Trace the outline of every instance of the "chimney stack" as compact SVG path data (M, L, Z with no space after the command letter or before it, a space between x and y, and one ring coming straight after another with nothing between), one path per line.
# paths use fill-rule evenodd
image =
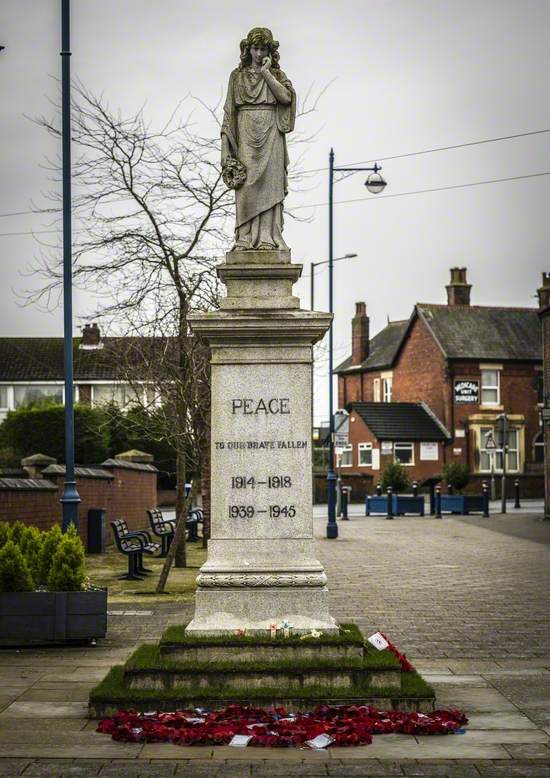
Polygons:
M352 321L352 365L359 365L369 357L369 318L366 313L366 306L365 302L357 302L355 315Z
M100 330L98 324L94 322L93 324L87 324L83 327L80 347L87 348L97 348L100 344Z
M470 306L470 298L471 284L468 284L466 274L467 268L461 268L455 267L450 269L451 275L451 279L450 284L446 286L447 292L447 300L449 306Z
M550 273L546 272L542 272L542 286L537 290L539 302L539 307L541 311L549 307L550 307Z

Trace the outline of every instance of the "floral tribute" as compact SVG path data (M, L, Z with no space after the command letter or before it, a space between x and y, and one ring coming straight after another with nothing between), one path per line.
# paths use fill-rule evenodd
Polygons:
M394 711L383 712L367 705L316 706L310 713L290 713L284 708L265 709L232 704L221 710L209 711L199 708L189 711L138 713L134 711L120 712L100 722L96 731L111 735L114 740L125 742L167 742L180 745L226 745L237 735L252 736L248 745L262 747L297 747L321 735L327 735L327 742L335 746L356 746L370 744L374 734L402 733L414 735L428 735L449 734L457 731L468 721L465 715L457 709L439 710L429 714Z
M414 668L407 658L405 654L400 652L388 637L384 633L380 633L385 640L388 644L388 649L400 663L403 672L413 672Z

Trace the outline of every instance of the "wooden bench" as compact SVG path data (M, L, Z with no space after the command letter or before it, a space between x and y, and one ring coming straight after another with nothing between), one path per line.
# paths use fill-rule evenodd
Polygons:
M143 566L143 554L154 555L160 548L160 544L152 542L151 537L147 531L143 530L130 531L125 520L120 519L111 522L111 526L117 548L120 552L128 557L128 572L118 578L121 580L143 580L143 576L152 571Z

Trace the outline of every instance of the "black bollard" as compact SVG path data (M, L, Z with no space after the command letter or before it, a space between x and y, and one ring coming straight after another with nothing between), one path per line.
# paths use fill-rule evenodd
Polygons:
M434 516L435 512L435 486L433 482L434 481L430 481L429 487L430 499L430 515Z
M387 490L387 512L386 519L394 519L393 504L393 491L391 485Z
M376 487L376 495L378 496L382 496L382 488L380 483L378 483Z
M418 495L418 484L416 480L412 482L412 492L414 497L417 497Z
M438 485L435 490L435 518L442 519L441 506L441 487Z
M341 506L341 516L343 520L349 520L348 513L348 499L349 491L347 487L342 487Z
M516 479L514 483L515 495L515 500L514 507L515 509L519 509L521 508L520 499L520 484L519 479Z
M490 516L489 511L489 488L485 480L482 485L483 505L483 517L487 518Z

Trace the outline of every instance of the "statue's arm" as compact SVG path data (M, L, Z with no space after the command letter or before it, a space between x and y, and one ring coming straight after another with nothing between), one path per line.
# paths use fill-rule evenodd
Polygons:
M261 72L270 90L273 94L278 102L284 105L289 105L292 100L292 94L290 90L274 76L270 69L269 70L270 60L268 64L267 61L262 68Z
M236 110L234 102L234 73L230 76L224 108L224 116L221 131L221 166L224 167L229 157L236 153Z

